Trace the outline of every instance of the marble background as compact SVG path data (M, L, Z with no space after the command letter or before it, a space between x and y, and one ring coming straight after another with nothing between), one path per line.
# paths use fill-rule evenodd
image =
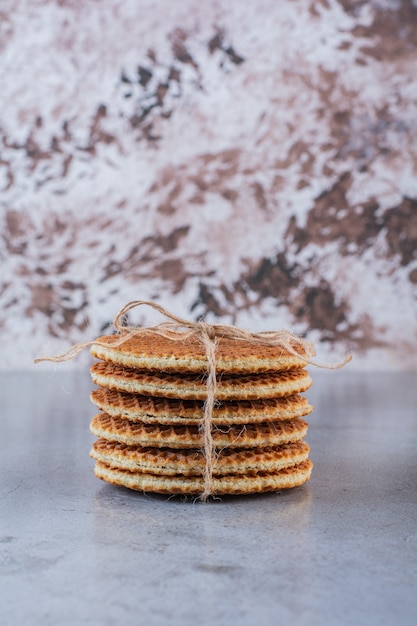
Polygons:
M321 359L338 358L350 349L355 357L350 367L360 369L417 369L417 3L410 0L287 0L212 0L1 0L0 7L0 296L1 369L32 368L32 357L64 350L72 344L111 331L111 321L123 304L132 299L154 299L180 316L232 323L253 330L288 328L314 340ZM132 322L155 323L159 318L141 311ZM87 357L81 356L71 366L82 367Z

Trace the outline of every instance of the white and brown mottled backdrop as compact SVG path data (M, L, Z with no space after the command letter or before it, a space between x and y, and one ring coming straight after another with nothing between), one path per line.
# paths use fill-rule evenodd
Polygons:
M411 0L224 0L203 2L195 0L2 0L0 7L0 263L1 368L32 367L32 357L110 331L113 316L126 301L139 298L156 300L181 316L233 323L252 330L286 328L309 335L325 358L354 350L353 368L417 368L417 4ZM158 318L141 314L136 321L156 323Z

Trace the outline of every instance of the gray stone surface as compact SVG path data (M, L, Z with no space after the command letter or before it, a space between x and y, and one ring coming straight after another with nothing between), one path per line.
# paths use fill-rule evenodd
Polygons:
M417 390L415 374L354 374L346 370L338 372L312 371L314 384L309 396L316 407L310 421L308 440L315 465L310 484L292 491L246 498L231 498L204 504L136 493L102 483L94 477L88 454L92 439L87 426L95 410L87 398L91 387L88 374L63 372L50 375L42 371L1 375L0 600L2 625L30 624L55 625L91 624L158 625L324 625L413 625L417 623L417 455Z

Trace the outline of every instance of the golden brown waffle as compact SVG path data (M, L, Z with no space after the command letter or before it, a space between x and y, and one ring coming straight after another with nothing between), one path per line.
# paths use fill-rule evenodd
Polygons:
M142 333L123 341L120 335L103 336L98 338L97 343L93 344L90 350L92 355L100 359L133 368L148 370L174 372L191 372L206 373L208 365L204 347L201 341L195 337L186 339L174 340L166 338L156 334ZM292 347L300 356L294 355L282 348L255 344L245 340L219 338L216 350L216 371L232 373L255 373L304 367L312 354L308 354L295 342Z
M179 426L147 424L140 422L132 423L125 419L113 417L101 412L92 419L90 427L91 433L100 438L129 445L137 445L149 447L165 447L177 449L196 448L202 448L204 444L202 430L197 426ZM291 442L301 441L307 435L308 425L306 421L296 418L290 421L252 425L215 427L212 429L213 445L217 448L231 447L235 448L262 447L276 446Z
M91 368L91 375L94 383L105 388L159 397L204 400L208 397L205 376L198 377L194 374L167 374L159 373L151 374L145 371L129 369L121 366L103 362L97 362ZM222 375L218 381L216 393L216 400L229 400L236 399L253 400L291 395L305 391L310 387L312 381L306 369L299 368L281 372L266 374L256 374L237 376Z
M205 458L201 450L192 450L130 446L125 444L98 439L93 445L90 454L92 458L114 468L166 476L182 475L187 476L196 476L203 475L205 467ZM238 449L227 448L220 451L213 462L213 476L220 476L228 474L238 475L242 474L264 472L275 472L300 463L308 459L309 445L303 442L285 444L281 446L264 448Z
M312 468L308 444L303 441L309 425L301 417L309 414L313 409L301 394L311 386L311 379L305 367L314 354L308 342L302 347L294 341L289 350L253 343L247 340L216 338L215 364L211 364L211 373L216 375L216 386L210 383L208 356L202 339L196 336L176 341L145 330L134 334L100 337L91 348L91 353L101 361L91 367L92 380L99 388L91 393L91 400L102 412L94 417L91 423L91 432L99 438L94 444L90 454L96 460L95 474L103 480L135 489L160 493L193 495L253 493L294 487L309 480ZM204 409L207 400L209 407Z
M256 474L228 475L212 478L212 495L237 495L250 494L281 490L299 486L310 480L313 463L308 459L299 464L274 472L266 473L260 472ZM96 476L109 483L123 486L135 490L165 494L179 494L199 496L204 490L204 481L202 477L194 476L162 476L153 474L117 469L97 460L94 471Z
M191 425L200 424L203 419L203 403L198 401L159 398L121 392L100 387L92 391L90 397L91 401L100 409L111 416L127 418L131 421L139 421L150 424L158 424ZM293 395L284 397L250 401L246 400L225 402L214 405L212 424L230 425L235 424L249 424L270 421L285 421L309 415L313 409L304 396L298 395Z

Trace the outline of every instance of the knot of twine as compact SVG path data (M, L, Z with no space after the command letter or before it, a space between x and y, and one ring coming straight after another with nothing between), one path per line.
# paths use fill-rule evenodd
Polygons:
M174 341L183 341L190 338L196 338L203 344L207 360L207 393L203 409L204 414L202 423L203 439L203 451L205 459L204 480L204 490L200 497L204 501L212 494L213 472L215 461L215 451L213 442L212 427L213 410L215 405L217 381L216 374L216 349L219 338L224 338L245 341L257 345L262 345L280 348L296 356L309 364L328 369L336 369L341 367L352 359L350 355L341 361L334 364L326 365L314 362L311 357L315 354L312 343L286 330L272 331L265 331L252 333L227 324L209 324L202 320L194 322L176 316L157 303L143 300L136 300L128 303L118 312L113 322L113 326L121 338L112 344L117 347L127 339L142 334L155 334ZM143 305L148 306L164 315L168 319L155 326L149 327L131 326L127 325L127 315L129 311ZM72 359L85 348L92 345L101 343L99 339L76 344L66 352L57 356L42 357L35 359L35 363L44 361L61 362Z

